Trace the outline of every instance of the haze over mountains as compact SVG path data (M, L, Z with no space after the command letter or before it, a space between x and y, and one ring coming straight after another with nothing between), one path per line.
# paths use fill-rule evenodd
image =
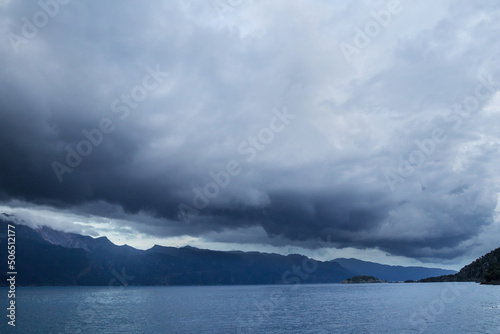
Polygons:
M147 250L139 250L126 245L118 246L114 244L105 237L95 238L72 233L60 232L47 227L33 229L24 225L16 224L16 250L19 285L216 285L310 283L336 283L359 274L373 275L391 281L415 280L427 277L454 274L455 271L417 267L395 267L352 259L339 259L325 262L313 260L302 255L292 254L287 256L256 252L227 251L228 252L199 249L187 246L182 248L155 246ZM15 218L4 214L0 219L0 227L5 231L7 224ZM0 243L0 256L7 258L6 238L1 238ZM2 267L2 276L7 272Z
M331 260L338 263L351 272L356 275L363 275L372 276L389 281L395 281L418 280L433 276L433 273L437 271L447 271L451 273L455 272L451 270L444 270L432 268L419 267L411 266L413 267L395 266L387 265L355 259L348 259L339 258L337 259Z

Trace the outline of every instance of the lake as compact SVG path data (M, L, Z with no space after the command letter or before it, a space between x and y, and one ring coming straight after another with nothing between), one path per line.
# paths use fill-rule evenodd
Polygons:
M209 333L445 333L499 333L500 323L500 286L486 286L473 283L403 283L397 284L353 284L242 286L152 287L19 287L16 292L16 330L7 324L7 288L0 289L3 313L0 333Z

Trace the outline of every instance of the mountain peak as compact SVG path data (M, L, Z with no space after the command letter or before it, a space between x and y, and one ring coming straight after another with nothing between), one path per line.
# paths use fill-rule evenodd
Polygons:
M18 225L25 225L25 223L23 219L17 217L16 215L7 213L6 212L2 212L0 215L0 220L2 220L6 222L9 222Z
M51 244L61 246L67 248L80 248L90 252L94 250L96 246L107 246L114 245L108 238L104 236L96 238L90 236L86 236L75 233L58 231L50 227L46 226L43 226L34 230L45 240Z

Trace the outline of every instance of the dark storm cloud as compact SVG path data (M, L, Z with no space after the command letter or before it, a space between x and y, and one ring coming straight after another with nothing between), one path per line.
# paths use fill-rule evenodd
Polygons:
M389 26L348 64L337 46L342 42L351 42L355 29L371 19L370 11L384 9L385 1L355 6L317 1L245 2L221 15L207 2L122 2L72 1L58 7L58 12L30 38L15 48L6 37L0 48L2 67L0 82L0 186L4 200L17 199L75 212L111 218L136 217L133 228L157 236L189 235L206 236L261 226L270 238L242 238L239 242L298 243L314 249L323 245L318 240L328 240L333 247L377 248L393 254L427 259L452 258L463 252L465 245L493 222L498 188L498 96L499 82L498 4L446 3L433 6L431 2L406 4ZM30 20L42 8L36 3L3 1L1 33L23 36L23 16ZM392 190L385 173L398 173L398 167L440 127L447 139L436 144L410 176L403 177ZM211 173L225 172L230 161L237 161L240 171L212 197L203 194L208 205L196 206L195 200L213 180ZM490 80L487 97L470 112L452 115L453 105L463 103L484 80ZM195 209L187 224L179 210L180 203ZM283 120L275 117L286 110L293 117ZM92 153L74 158L78 150Z

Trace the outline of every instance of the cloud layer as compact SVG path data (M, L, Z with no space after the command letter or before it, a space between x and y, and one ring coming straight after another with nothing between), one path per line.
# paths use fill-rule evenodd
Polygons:
M2 1L0 33L5 37L0 46L1 75L0 80L0 197L5 202L15 200L109 218L136 215L134 228L157 236L203 236L216 239L238 230L262 228L268 235L255 234L232 242L297 244L318 249L318 239L329 240L332 247L374 248L394 254L420 259L449 259L463 254L494 221L498 190L500 54L499 27L500 6L494 1L393 2L296 1L192 1L188 3L165 1L141 3L114 1L41 1L44 4Z

